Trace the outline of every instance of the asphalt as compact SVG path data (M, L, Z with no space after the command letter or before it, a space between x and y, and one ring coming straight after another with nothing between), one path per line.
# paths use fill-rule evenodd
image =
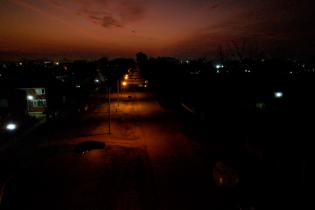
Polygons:
M108 105L104 95L98 95L98 103L95 109L89 112L83 117L65 122L53 122L43 127L24 140L23 145L1 153L1 161L6 163L2 165L5 172L2 176L3 189L1 208L6 209L146 209L207 209L224 207L224 201L220 199L213 185L212 166L202 159L199 153L200 146L190 137L185 134L183 122L170 112L162 107L148 91L129 91L120 93L119 105L116 94L112 94L111 113L111 134L109 134L109 118ZM97 141L105 144L105 148L88 151L83 154L76 153L74 149L76 145L86 141Z

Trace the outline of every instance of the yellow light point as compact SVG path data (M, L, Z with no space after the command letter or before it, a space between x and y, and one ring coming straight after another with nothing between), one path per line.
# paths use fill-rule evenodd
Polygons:
M125 75L124 79L127 80L128 80L129 76L127 75Z
M127 86L127 82L125 81L123 82L122 83L123 86Z

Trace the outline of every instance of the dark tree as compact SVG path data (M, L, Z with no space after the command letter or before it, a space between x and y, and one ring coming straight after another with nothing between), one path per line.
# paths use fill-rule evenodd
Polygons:
M148 60L148 56L144 53L142 52L138 52L136 55L137 63L140 65L146 64Z

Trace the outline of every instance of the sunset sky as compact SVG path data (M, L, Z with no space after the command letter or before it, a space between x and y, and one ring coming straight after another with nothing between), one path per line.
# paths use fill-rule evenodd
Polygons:
M187 57L210 56L216 53L219 46L228 47L232 41L241 43L243 39L253 44L267 52L314 53L315 43L314 39L315 31L315 4L313 0L0 0L0 57L6 57L24 55L51 56L105 56L109 57L128 56L134 56L138 51L142 51L152 56L168 56Z

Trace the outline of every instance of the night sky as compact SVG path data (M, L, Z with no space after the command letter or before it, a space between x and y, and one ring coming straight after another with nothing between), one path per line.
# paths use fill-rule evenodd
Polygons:
M267 52L289 54L312 54L315 50L315 0L309 0L114 0L0 0L0 56L7 57L21 55L41 55L80 56L106 56L110 57L125 56L134 56L138 51L142 51L152 56L167 56L188 57L210 56L216 53L219 46L228 48L232 41L239 43L245 41Z

